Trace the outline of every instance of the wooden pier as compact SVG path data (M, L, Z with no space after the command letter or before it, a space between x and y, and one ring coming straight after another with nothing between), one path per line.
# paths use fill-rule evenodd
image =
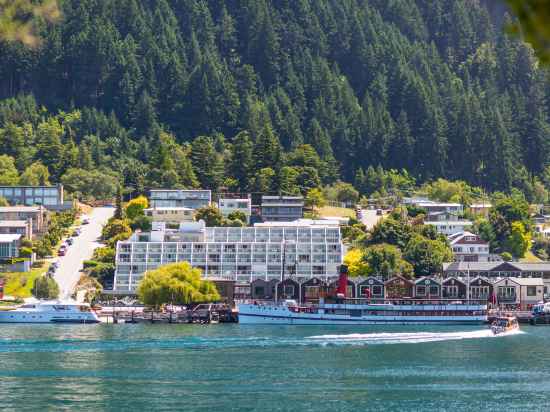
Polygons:
M104 323L125 323L132 324L143 323L156 324L160 323L165 324L204 324L227 323L233 323L237 322L237 314L228 305L222 304L202 304L190 309L186 309L175 311L170 310L166 311L158 311L148 310L144 308L136 308L112 307L103 309L97 313Z

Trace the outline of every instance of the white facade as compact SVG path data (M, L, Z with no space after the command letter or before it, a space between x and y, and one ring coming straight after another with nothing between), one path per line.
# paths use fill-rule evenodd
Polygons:
M169 263L187 261L195 267L202 269L204 278L226 279L242 282L251 282L256 279L281 279L284 261L285 276L291 276L299 280L304 280L314 277L329 279L336 277L344 252L339 228L328 226L315 227L294 225L290 223L283 227L215 227L205 228L203 222L183 223L178 230L155 230L149 233L135 233L129 240L117 242L114 290L121 293L134 293L145 271ZM156 225L158 229L162 229L162 225Z
M496 294L498 304L503 305L518 305L523 309L527 309L531 306L534 305L543 300L544 292L544 284L543 279L539 278L503 278L495 281L493 286Z
M218 202L218 207L223 216L227 217L231 212L238 211L244 213L247 219L245 223L249 223L251 214L251 199L249 198L234 199L226 198L220 198Z
M160 207L156 208L149 208L144 210L145 215L151 218L153 222L164 222L174 224L178 224L182 222L188 222L194 220L194 209L182 207Z
M448 220L446 221L427 221L423 222L427 225L431 225L436 227L437 232L448 236L456 234L460 232L464 232L465 231L472 226L472 222L465 220L454 220L450 221Z
M451 247L455 261L474 262L499 262L503 259L498 255L490 253L489 243L484 241L476 234L469 232L460 232L453 235L449 236L450 247Z

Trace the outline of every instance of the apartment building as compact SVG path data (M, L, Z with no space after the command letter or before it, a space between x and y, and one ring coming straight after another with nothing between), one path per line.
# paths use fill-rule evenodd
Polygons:
M302 196L262 196L261 203L261 214L263 222L274 221L280 221L291 222L303 217L303 213L304 201Z
M193 266L202 269L204 278L214 280L225 279L247 285L257 279L269 280L279 280L282 276L291 277L299 281L314 277L327 280L338 276L338 269L343 257L343 247L339 226L322 226L292 225L269 227L205 227L204 222L181 223L179 230L171 230L161 223L155 224L151 232L134 234L129 240L117 242L116 267L114 286L114 293L134 293L144 273L161 265L174 262L189 261Z
M209 206L211 202L211 190L194 190L172 189L151 189L149 195L150 208L171 207L181 207L193 209L198 209L205 206Z

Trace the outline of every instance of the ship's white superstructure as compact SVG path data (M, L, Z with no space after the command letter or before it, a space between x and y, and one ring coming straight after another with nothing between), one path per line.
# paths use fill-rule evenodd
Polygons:
M317 306L300 306L291 301L279 305L258 303L239 305L239 324L293 324L308 325L325 324L338 325L391 324L450 324L455 323L466 324L470 323L477 324L487 322L487 305L479 302L461 302L457 301L423 302L416 300L404 301L396 303L380 303L372 304L351 299L335 303L325 303L321 301Z
M15 309L3 311L0 311L0 323L98 323L99 319L96 313L92 310L88 304L78 303L74 301L35 301L37 302L27 303Z

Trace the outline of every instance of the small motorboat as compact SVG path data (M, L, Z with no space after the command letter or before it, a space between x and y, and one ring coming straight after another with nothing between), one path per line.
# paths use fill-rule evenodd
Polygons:
M507 316L505 317L497 317L491 325L491 329L494 335L496 335L516 330L519 330L519 325L516 317L512 316Z

